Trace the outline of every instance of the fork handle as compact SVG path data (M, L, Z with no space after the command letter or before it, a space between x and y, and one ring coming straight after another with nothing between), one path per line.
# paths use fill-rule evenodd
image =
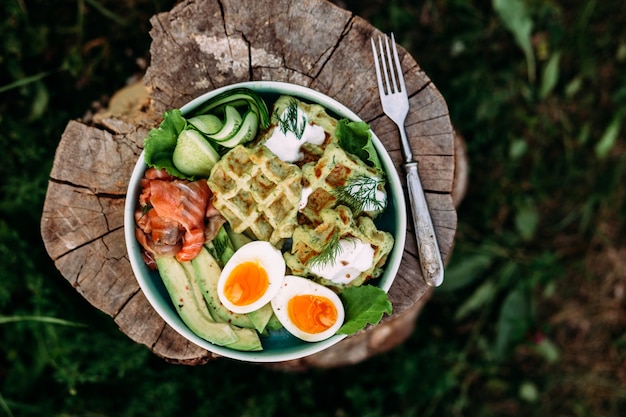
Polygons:
M414 161L403 163L406 175L408 191L419 257L422 270L426 283L431 286L439 286L443 281L443 274L444 270L441 256L431 218L423 189L418 173L418 163Z

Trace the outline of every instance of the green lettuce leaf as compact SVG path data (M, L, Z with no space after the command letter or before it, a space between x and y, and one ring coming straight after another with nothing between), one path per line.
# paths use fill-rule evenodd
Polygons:
M341 334L353 334L363 329L369 324L376 325L382 318L384 313L392 314L392 305L388 298L386 293L381 289L372 285L363 285L358 287L350 287L343 290L340 294L346 313L346 318L345 322L337 332Z
M163 113L163 120L159 127L151 130L144 142L144 159L146 164L157 169L165 169L171 175L181 178L189 177L179 171L174 165L172 161L172 157L177 141L179 134L187 127L187 122L179 109L173 109Z
M382 166L371 139L371 130L369 125L364 122L355 122L344 118L339 121L336 132L339 139L339 144L344 150L357 156L371 166L376 168L383 173Z

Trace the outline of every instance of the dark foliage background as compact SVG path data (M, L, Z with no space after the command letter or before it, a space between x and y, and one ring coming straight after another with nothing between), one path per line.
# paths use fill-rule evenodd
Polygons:
M447 100L453 123L466 140L471 167L469 190L460 208L457 244L445 280L419 318L417 330L406 343L390 352L353 367L290 374L220 359L200 368L168 365L120 333L110 318L90 307L57 272L40 242L39 223L54 152L67 122L107 102L109 96L143 71L149 60L149 17L173 7L174 1L125 0L6 0L0 3L0 328L0 416L170 416L174 415L293 416L620 416L626 408L626 265L623 119L626 112L626 3L620 0L438 0L336 1L386 32L394 32L399 43L408 48Z

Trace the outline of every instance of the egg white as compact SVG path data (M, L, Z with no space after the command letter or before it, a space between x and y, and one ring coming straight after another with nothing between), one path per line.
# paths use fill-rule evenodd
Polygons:
M283 281L278 292L271 300L271 305L276 316L285 329L299 339L309 342L315 342L327 339L335 334L342 325L345 317L345 311L341 301L337 294L330 289L322 285L308 279L291 275L287 275ZM322 332L318 333L308 333L297 327L291 320L288 313L288 304L290 299L298 295L306 295L308 294L320 296L328 298L335 306L337 310L337 320L334 325Z
M242 314L257 310L269 302L276 294L280 288L285 276L286 267L281 252L268 242L264 241L254 241L246 244L237 250L226 264L221 272L218 282L218 296L221 303L228 309L233 312ZM257 262L267 273L269 282L268 287L264 294L256 301L247 305L234 305L224 294L224 288L228 278L233 269L244 262Z

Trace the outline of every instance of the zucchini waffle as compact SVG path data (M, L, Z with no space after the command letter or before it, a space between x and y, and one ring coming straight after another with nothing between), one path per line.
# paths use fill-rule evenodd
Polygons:
M214 194L213 204L227 220L235 232L248 234L257 239L268 241L279 248L285 239L290 238L297 224L297 215L302 189L301 180L302 176L301 171L297 166L283 162L264 146L247 147L238 145L227 153L213 168L207 183Z

